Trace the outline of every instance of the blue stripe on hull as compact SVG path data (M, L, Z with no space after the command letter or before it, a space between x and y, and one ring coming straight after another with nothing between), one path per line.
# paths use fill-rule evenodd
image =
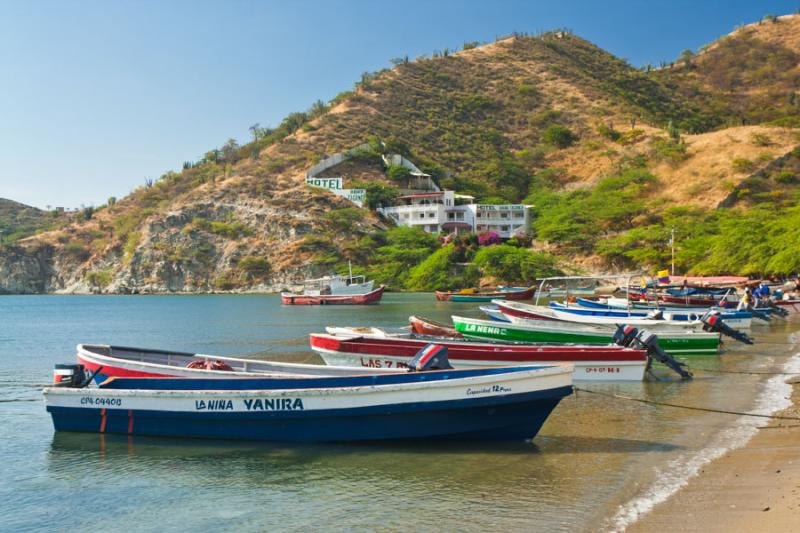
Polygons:
M572 393L572 386L555 389L515 395L443 402L424 402L363 408L307 411L223 412L206 412L198 413L113 409L106 409L104 432L136 435L198 438L325 442L344 441L413 439L512 440L532 439L561 399ZM51 413L56 431L99 432L102 423L101 410L92 408L70 408L49 406L47 410Z

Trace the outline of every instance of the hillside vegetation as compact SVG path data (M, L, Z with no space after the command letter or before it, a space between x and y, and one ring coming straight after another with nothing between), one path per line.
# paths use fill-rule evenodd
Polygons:
M468 42L460 52L438 51L428 57L396 58L391 69L363 75L352 90L289 116L276 128L251 127L252 141L242 145L232 140L182 168L147 183L124 198L81 214L72 224L17 241L0 252L0 290L15 291L68 291L141 292L279 289L295 279L343 268L351 260L355 268L397 288L428 289L495 281L522 283L559 270L651 269L666 266L670 231L675 228L678 269L691 272L788 274L800 269L798 215L798 66L800 17L793 15L740 28L696 54L687 52L670 67L637 69L570 32L558 31L532 36L519 34L480 46ZM483 202L524 202L534 205L533 246L527 240L486 248L474 236L446 244L420 232L392 227L373 212L304 183L304 172L322 157L366 143L370 145L349 163L354 185L367 188L370 206L390 200L400 183L394 170L382 168L381 151L404 154L446 188L473 195ZM743 230L753 242L740 242Z

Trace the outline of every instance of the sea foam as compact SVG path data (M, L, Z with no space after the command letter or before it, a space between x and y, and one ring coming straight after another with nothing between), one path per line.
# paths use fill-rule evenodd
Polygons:
M723 456L726 452L744 446L756 433L759 427L765 426L769 420L764 418L741 416L733 426L720 432L707 447L696 453L679 458L656 470L656 482L643 493L620 507L607 526L608 531L620 532L688 484L689 480L698 474L701 468L708 463ZM765 386L756 399L754 408L750 412L756 414L774 414L791 406L792 386L786 382L792 377L784 374L771 377L765 382ZM781 370L785 373L800 373L800 351L786 361ZM800 334L792 333L788 340L789 345L800 343Z

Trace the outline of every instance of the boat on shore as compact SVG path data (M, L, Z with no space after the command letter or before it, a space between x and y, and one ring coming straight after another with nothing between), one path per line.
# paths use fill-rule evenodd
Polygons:
M612 344L615 326L595 326L555 321L528 321L524 323L513 323L509 324L457 316L452 316L455 329L466 337L524 342L545 343ZM682 330L678 331L658 331L659 346L670 355L708 355L718 353L720 342L720 334L694 331Z
M523 287L498 287L493 289L464 289L460 291L451 292L445 291L435 291L436 300L441 301L464 302L488 302L494 299L513 300L529 300L534 296L535 287L521 288Z
M312 364L289 363L201 354L186 352L94 344L79 344L76 349L76 360L93 374L93 380L98 384L111 377L185 377L189 378L214 377L224 378L241 377L305 377L353 375L353 367L341 367ZM365 373L386 373L381 369L364 369Z
M752 324L752 313L744 311L724 310L713 308L698 310L671 308L630 308L626 309L616 308L597 302L593 302L589 305L583 305L590 300L579 298L576 304L565 304L557 302L550 302L548 307L572 314L587 316L644 319L660 317L666 320L681 322L694 322L700 320L705 313L717 310L720 316L729 326L739 329L749 329Z
M355 375L335 377L291 378L109 378L97 388L45 387L43 394L56 431L70 431L168 437L322 442L409 439L522 440L533 438L561 399L572 393L572 365L524 366L414 372L394 372L382 375Z
M312 333L309 339L310 346L326 363L337 367L352 366L369 369L376 368L405 369L410 360L428 344L433 343L448 348L448 359L455 368L487 367L526 364L551 364L572 363L575 369L574 380L639 381L643 379L648 359L646 351L615 346L543 345L515 343L490 343L455 339L389 335L385 336L373 335L322 334Z
M456 331L452 325L439 322L426 318L415 315L409 316L409 322L411 330L418 334L425 335L451 337L461 337L460 333Z

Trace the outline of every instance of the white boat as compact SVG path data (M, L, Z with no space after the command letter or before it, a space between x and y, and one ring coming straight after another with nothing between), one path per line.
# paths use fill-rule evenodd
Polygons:
M353 367L346 367L279 362L172 351L104 345L78 344L76 356L78 362L91 372L96 373L94 381L99 383L110 377L175 377L198 378L221 377L308 377L353 375ZM361 373L380 374L391 371L384 369L372 369L366 368Z
M299 378L111 378L99 388L53 387L44 389L45 404L56 430L185 438L238 439L285 441L352 441L398 439L520 440L533 438L559 401L572 392L572 365L560 365L398 372L381 375Z
M611 317L584 315L576 314L550 307L532 305L515 302L495 301L494 304L500 308L513 324L524 324L538 321L530 316L520 316L524 314L536 315L543 319L584 325L614 328L621 323L647 329L656 333L664 331L703 331L703 324L700 320L692 321L683 321L669 320L669 313L664 313L664 319L631 317ZM506 310L512 312L506 314Z

